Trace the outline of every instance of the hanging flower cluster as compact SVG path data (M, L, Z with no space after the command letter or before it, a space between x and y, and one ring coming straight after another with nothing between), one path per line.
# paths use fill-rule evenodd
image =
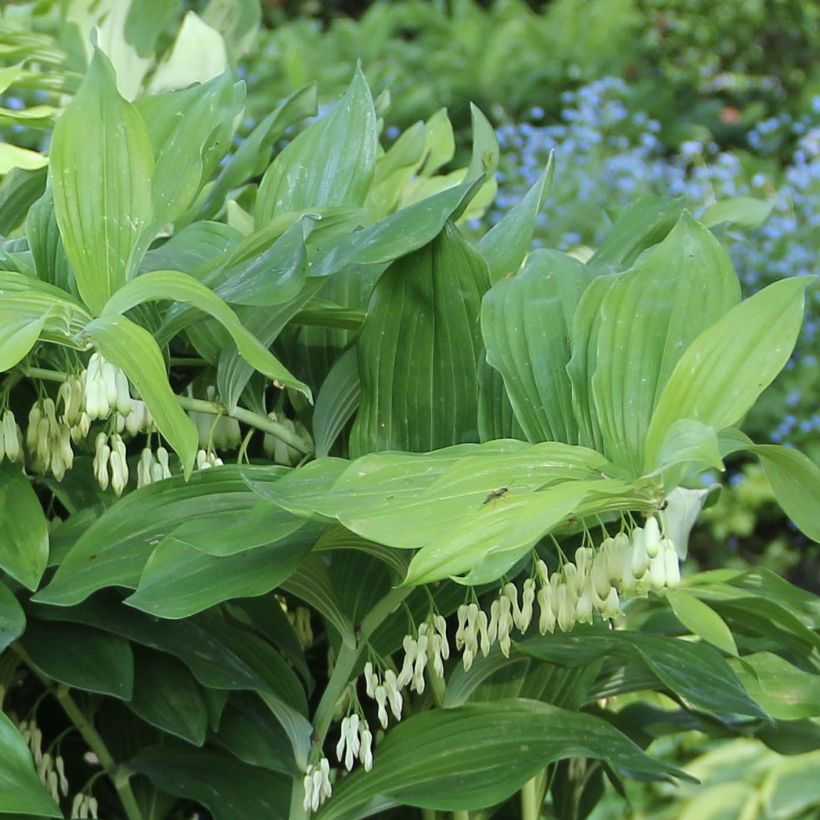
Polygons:
M332 795L332 788L329 778L330 767L327 759L322 757L318 764L309 764L304 775L303 784L305 795L303 805L304 811L315 811Z
M137 488L171 477L169 462L169 453L165 447L159 446L154 453L150 447L143 448L137 466Z
M474 602L461 605L457 612L456 648L462 652L464 667L468 671L479 651L486 657L496 640L505 658L509 656L513 627L523 634L530 628L537 602L539 612L538 627L540 634L553 633L556 626L563 632L570 632L577 623L592 623L596 612L605 619L612 620L621 613L621 598L662 591L680 583L679 557L675 546L669 538L663 536L657 519L650 515L645 525L603 540L598 548L583 546L576 549L574 562L565 561L559 570L550 573L545 562L539 559L535 565L535 576L524 581L520 601L518 587L510 582L504 585L498 598L492 602L489 616Z
M53 755L48 751L43 751L42 746L43 736L41 731L34 720L24 720L18 726L19 732L31 751L38 777L55 801L59 802L61 794L67 797L69 790L69 783L66 777L63 758L59 754ZM78 816L72 813L72 817Z
M372 747L373 739L367 721L361 718L357 713L345 717L341 722L340 737L336 747L336 752L339 763L343 762L346 769L350 771L354 765L354 761L358 758L367 772L371 770L373 763Z
M208 452L215 450L225 451L237 449L241 442L241 433L239 424L236 419L223 415L215 415L194 411L188 411L188 415L197 428L199 444L203 451ZM212 402L216 400L217 396L215 385L208 385L205 391L206 399ZM189 397L193 397L193 385L188 385L187 392Z

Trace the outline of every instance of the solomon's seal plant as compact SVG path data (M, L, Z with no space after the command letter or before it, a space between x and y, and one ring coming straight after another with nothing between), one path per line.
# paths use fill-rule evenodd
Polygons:
M820 539L820 469L797 450L753 443L741 430L743 419L792 354L811 277L784 278L746 300L718 235L675 204L638 199L585 259L530 245L552 178L551 163L490 231L472 242L461 228L493 201L498 146L488 121L474 108L471 160L454 169L455 142L445 111L411 127L385 149L379 139L386 98L374 100L360 70L339 102L317 119L314 89L297 90L268 114L245 140L233 140L245 93L229 71L198 79L145 68L148 92L127 94L101 39L52 133L45 177L12 177L0 253L0 424L0 812L41 817L172 818L206 810L215 818L355 818L401 809L478 818L500 809L537 819L544 805L560 817L584 816L610 783L621 792L624 779L681 781L689 775L653 755L652 740L681 727L803 751L815 739L818 600L767 571L682 572L690 530L715 489L704 479L740 450L758 457L785 512L808 537Z

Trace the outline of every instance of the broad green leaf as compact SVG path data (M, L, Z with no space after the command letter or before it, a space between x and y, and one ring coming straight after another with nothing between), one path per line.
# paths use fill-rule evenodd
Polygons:
M26 624L25 614L14 595L4 583L0 582L0 655L24 632Z
M46 521L41 504L28 479L17 465L5 460L0 465L0 568L28 589L36 590L47 564L49 551L49 539Z
M736 656L738 652L732 633L723 619L711 608L700 600L684 590L668 590L666 599L675 615L681 623L695 635L728 654Z
M133 656L128 642L122 638L83 625L64 623L50 623L31 619L28 624L25 634L20 642L26 654L27 659L39 673L70 687L127 700L131 697L133 689Z
M50 583L36 595L36 600L58 606L68 606L79 602L95 591L110 586L136 588L146 562L156 545L179 526L203 516L250 509L258 503L258 495L249 489L243 476L250 475L261 485L280 476L283 469L225 466L195 473L187 481L180 476L149 485L126 495L120 499L82 533L61 563Z
M0 372L8 371L25 358L31 351L39 339L48 318L48 313L37 318L31 317L25 317L15 321L10 321L4 316L0 322Z
M191 474L198 444L198 437L195 425L180 407L170 386L161 350L150 333L124 316L118 315L107 315L95 320L86 327L86 331L104 358L124 371L149 409L158 430L180 457L186 478Z
M381 219L396 210L402 196L413 177L419 170L424 161L426 150L425 125L420 120L403 132L383 155L379 157L376 163L373 179L365 204L374 219Z
M811 753L783 760L774 770L770 770L760 788L764 811L769 817L788 818L805 817L817 812L820 801L820 782L817 777L818 765L820 765L820 752L814 749ZM756 800L761 800L756 794Z
M201 688L185 665L169 655L137 646L134 651L135 658L133 695L127 705L136 715L149 724L196 746L202 746L206 738L208 715L204 696Z
M258 698L249 693L236 693L230 697L221 718L218 732L214 737L216 742L244 763L294 776L298 775L288 739L279 726L272 722L268 710Z
M499 157L499 146L492 125L480 109L471 102L470 106L472 138L472 150L470 163L465 180L471 181L484 176L489 180L494 180L494 173L498 165Z
M29 209L26 221L26 233L35 266L37 277L66 291L75 292L74 280L66 257L55 216L52 193L49 187L41 198Z
M598 334L600 327L599 318L603 301L616 280L615 276L598 276L592 280L582 296L574 315L570 340L571 357L566 367L571 383L572 401L575 418L578 425L578 444L602 451L603 447L600 425L592 395L592 378L597 364Z
M310 398L310 389L297 379L244 327L235 313L219 296L192 277L177 271L153 271L144 274L126 284L106 304L103 310L103 319L124 313L142 302L169 300L191 304L216 319L230 334L243 358L252 366L274 381L299 390ZM149 399L143 394L144 399L153 413ZM168 438L158 421L159 430ZM129 369L120 365L130 377Z
M274 536L265 545L227 556L208 555L171 535L162 540L148 559L136 590L125 602L131 606L159 617L177 619L201 612L213 605L232 598L253 597L267 593L279 585L294 571L310 549L318 534L315 528L307 527L291 535L278 538Z
M317 458L322 458L328 455L334 443L356 411L360 397L360 391L356 348L350 348L335 363L318 393L313 415L313 432Z
M380 744L371 773L358 771L338 785L330 802L317 815L317 820L353 817L377 795L386 795L403 804L438 810L471 810L489 807L503 801L551 762L574 757L586 757L605 761L621 774L643 779L667 779L687 775L645 755L634 743L607 722L591 715L574 713L536 701L520 699L467 705L418 713L395 726Z
M225 204L230 191L265 170L274 143L290 125L315 114L317 109L317 93L315 83L295 92L283 101L255 127L221 169L214 183L208 187L201 205L196 215L196 219L210 219L217 215Z
M491 440L508 438L517 439L527 439L515 415L500 372L486 363L486 352L479 362L478 373L479 388L478 411L478 424L480 440L486 442Z
M143 614L122 604L119 599L98 595L81 606L68 609L36 606L37 615L52 620L64 620L88 624L124 637L131 641L173 655L183 661L204 687L220 690L249 690L258 692L271 712L285 729L298 762L303 766L310 744L311 726L303 715L306 711L305 697L297 678L280 654L265 641L234 623L228 623L213 615L204 614L177 621L163 621Z
M43 195L47 177L47 168L45 165L33 170L24 170L20 168L13 168L0 179L0 235L8 236L18 227L25 222L31 206Z
M800 669L778 655L768 652L761 652L749 655L744 655L742 659L733 663L736 674L750 694L776 720L788 721L820 716L820 680L817 675Z
M486 233L478 242L478 249L486 260L493 281L516 272L529 251L537 217L552 183L554 172L553 155L551 151L546 168L541 176L519 203L508 211L503 218Z
M691 418L718 429L736 425L785 364L791 354L800 329L805 288L814 281L814 277L799 277L776 282L736 306L697 337L683 353L658 397L646 437L646 466L651 469L656 463L666 433L674 422L682 418Z
M63 814L47 793L38 776L27 744L13 723L4 713L0 710L0 812L17 815L62 818Z
M696 337L728 312L740 300L740 287L726 252L710 233L685 212L665 239L644 254L628 272L618 275L602 300L596 336L596 365L591 377L592 395L602 434L603 452L613 461L639 475L644 465L644 443L652 414L665 385L681 356Z
M256 0L209 0L202 14L203 21L213 28L221 33L225 40L229 53L234 60L248 51L253 44L262 20L262 10Z
M747 448L759 457L768 477L778 503L795 524L812 540L820 542L820 468L805 455L796 450L775 445L755 445Z
M156 93L176 89L184 88L195 83L203 83L225 72L228 67L228 57L224 40L220 33L206 23L194 11L188 11L183 18L170 54L157 68L152 77L149 86L149 92Z
M361 69L357 67L354 77L345 95L330 113L301 132L272 162L260 183L256 204L255 223L257 228L263 227L275 217L287 212L311 207L360 206L364 203L374 170L378 144L375 112L372 97Z
M209 178L229 146L232 133L232 121L242 108L243 95L235 93L232 76L228 72L210 81L184 90L140 98L136 106L145 123L152 145L155 162L153 185L153 220L150 233L156 234L180 217L194 201L203 183Z
M289 815L291 778L262 768L249 766L223 753L210 750L196 750L179 743L166 743L161 746L151 747L140 752L126 763L129 770L146 776L162 791L200 803L208 808L215 820L243 820L263 816L272 820L287 820Z
M295 534L305 523L305 519L260 499L254 506L203 512L194 518L183 522L170 532L175 541L214 557L229 557L245 551L272 544Z
M729 664L718 651L705 644L646 633L617 630L604 632L596 628L579 630L577 626L573 634L557 634L528 639L514 645L521 652L549 663L572 666L588 663L598 657L616 657L640 663L656 676L662 688L677 696L689 708L719 715L741 715L764 719L768 716L748 695Z
M725 223L730 223L748 230L758 229L768 218L773 208L773 202L763 200L750 197L736 197L716 202L707 208L700 218L701 223L709 228Z
M486 264L461 236L456 227L449 223L440 235L428 245L393 263L378 281L370 301L368 315L358 340L361 401L351 435L351 449L355 454L387 449L427 451L478 438L477 421L477 368L482 346L478 321L481 298L490 285Z
M235 230L226 225L215 222L203 221L192 223L177 231L165 242L147 252L141 267L142 272L158 270L179 270L203 281L213 269L227 260L232 252L240 243L242 236Z
M455 138L453 128L448 116L446 108L441 108L424 123L425 133L426 157L421 171L422 175L428 176L433 174L453 159L455 152Z
M242 323L260 342L263 346L270 347L288 323L305 306L321 287L321 279L308 282L298 295L286 303L269 307L238 307L237 313ZM218 358L217 383L219 394L230 410L235 407L254 371L250 364L242 357L234 345L228 344L222 348Z
M255 249L252 258L247 258L247 253L253 246L253 234L239 245L226 263L225 268L214 280L206 282L222 299L233 304L256 306L269 306L288 302L297 297L303 288L308 262L305 242L316 223L309 217L303 217L260 254Z
M321 558L311 555L306 557L291 575L283 583L283 589L306 603L322 615L338 632L343 643L351 647L356 646L355 628L340 602L336 586L337 579L332 577L327 565Z
M48 166L48 158L38 152L8 143L0 143L0 176L6 175L16 169L27 171L34 171Z
M474 181L460 184L406 207L378 222L353 233L319 254L311 262L309 276L328 276L336 274L353 265L384 265L421 248L436 238L444 228L448 219L474 197L482 183Z
M570 355L570 329L576 308L590 280L590 270L575 259L557 251L537 250L531 254L522 270L514 276L498 281L483 299L481 314L481 328L487 351L487 362L502 374L505 388L518 422L529 441L559 441L576 444L578 434L572 406L571 383L566 371Z
M620 268L632 265L643 251L664 239L677 223L683 209L683 198L668 200L652 197L645 197L636 201L624 209L590 261L592 265Z
M598 452L556 443L528 444L523 441L491 441L481 445L459 445L424 454L392 452L370 454L351 462L340 461L332 488L319 483L314 495L298 481L301 471L285 479L279 487L266 490L275 501L287 506L290 500L282 497L292 482L293 501L326 516L336 518L349 529L371 540L403 549L416 549L443 535L446 529L475 521L477 531L481 529L483 518L513 502L533 496L538 490L572 481L580 482L600 478L607 461ZM505 486L509 492L492 500L490 494ZM328 469L327 476L333 481L334 474ZM350 466L339 476L338 469Z
M113 69L101 51L96 51L79 90L55 126L50 153L50 177L55 213L67 256L74 271L80 295L93 313L99 312L109 297L135 273L144 249L144 234L153 217L151 185L154 172L154 162L148 133L138 112L118 94Z
M674 467L679 467L693 462L723 471L724 467L719 446L718 435L714 428L692 419L679 419L670 426L663 443L658 459L658 465L655 472L665 472Z

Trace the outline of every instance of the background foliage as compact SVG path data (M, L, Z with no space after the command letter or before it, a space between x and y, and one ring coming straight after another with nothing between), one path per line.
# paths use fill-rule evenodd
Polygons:
M819 134L814 3L730 4L708 15L700 2L525 3L373 3L350 19L306 4L156 2L147 16L144 3L22 3L3 7L0 19L0 235L0 442L0 812L13 816L165 818L351 816L602 817L633 815L801 817L816 811L818 591L818 399L816 373Z

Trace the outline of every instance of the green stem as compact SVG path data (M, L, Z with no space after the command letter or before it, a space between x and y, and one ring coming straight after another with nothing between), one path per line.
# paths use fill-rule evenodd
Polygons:
M463 810L453 811L453 820L470 820L470 815L469 811Z
M521 820L537 820L540 816L540 808L538 804L538 785L535 777L525 783L520 790Z
M306 441L277 422L239 406L230 414L224 406L216 402L177 395L176 399L183 409L199 412L232 417L238 421L275 436L289 446L303 454L310 454L313 450Z
M128 820L144 820L129 782L129 773L124 769L119 767L93 724L74 700L68 687L62 684L55 684L32 666L26 654L19 646L14 646L15 651L58 702L69 719L81 734L89 748L96 756L102 768L116 789Z
M315 712L313 721L315 741L320 747L323 743L331 723L336 704L348 682L363 649L374 632L401 604L404 599L413 591L413 587L398 587L391 590L381 599L362 621L356 645L342 644L333 672Z
M431 809L422 809L422 820L437 820L437 814L435 810Z
M220 415L233 418L249 426L274 436L304 455L312 455L313 451L312 446L301 437L269 418L238 406L233 413L229 413L224 406L216 402L176 395L176 400L183 409L215 415ZM23 366L18 369L27 377L45 381L62 382L66 380L68 376L67 372L34 367Z

